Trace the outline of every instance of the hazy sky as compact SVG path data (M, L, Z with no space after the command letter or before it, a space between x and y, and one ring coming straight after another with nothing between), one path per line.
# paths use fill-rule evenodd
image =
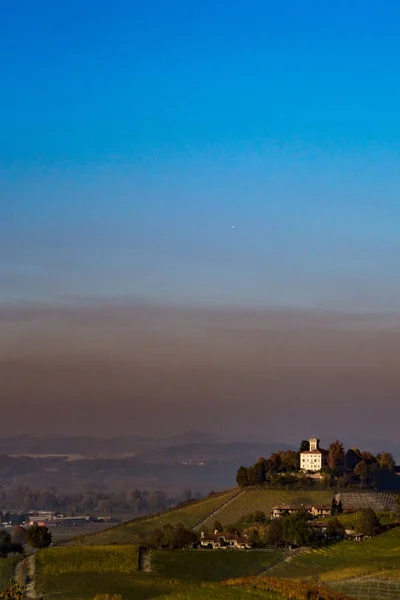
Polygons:
M287 412L305 398L301 418L322 429L332 417L333 398L341 397L346 410L362 411L363 427L373 430L378 422L374 405L394 436L400 383L397 371L399 344L396 319L382 325L382 314L399 312L400 198L400 82L399 1L227 1L177 2L16 0L1 3L0 184L0 234L1 374L0 397L21 411L16 429L72 429L77 407L85 413L79 430L104 431L110 407L120 406L121 416L114 422L116 430L150 428L159 417L157 430L201 425L222 430L224 421L239 429L264 428L257 416L261 410L266 435L278 431ZM320 324L315 348L299 309L306 309L310 328L317 311L368 314L360 329L349 324L357 317L340 317L340 336ZM188 308L172 339L160 333L170 322L165 305ZM277 348L269 335L271 308L280 315ZM138 312L138 301L142 307L157 304L157 328L151 313ZM220 331L217 320L229 318L229 333ZM117 323L102 320L109 310L118 312ZM294 311L289 329L282 308ZM200 306L209 308L196 327ZM216 413L203 411L212 402Z

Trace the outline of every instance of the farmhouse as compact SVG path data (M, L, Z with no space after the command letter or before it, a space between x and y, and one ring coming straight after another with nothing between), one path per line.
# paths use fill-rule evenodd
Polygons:
M233 534L228 532L220 532L215 530L214 534L208 534L204 532L201 532L200 543L202 547L216 549L226 549L230 548L237 549L250 549L251 545L246 536L242 536L237 534Z
M320 440L316 437L312 437L309 441L310 449L300 453L300 467L303 472L312 471L318 471L327 464L328 451L319 447Z
M313 517L321 517L330 516L331 514L331 506L329 505L324 505L318 504L320 505L312 505L311 508L310 513L311 513Z
M272 508L270 515L271 519L280 518L291 514L298 515L306 512L310 514L314 517L323 517L331 515L331 506L318 504L312 505L300 504L302 505L291 505L281 504L283 505L278 505Z
M282 504L273 507L270 515L272 519L280 518L289 515L293 514L297 515L302 513L311 511L311 505L303 505L305 504L298 505Z

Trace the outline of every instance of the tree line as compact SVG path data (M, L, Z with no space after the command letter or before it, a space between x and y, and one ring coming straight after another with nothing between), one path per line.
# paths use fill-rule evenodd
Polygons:
M352 484L374 485L396 489L400 488L400 482L395 475L395 462L392 455L388 452L382 452L375 455L368 451L362 451L356 447L346 450L338 439L329 445L326 465L322 467L321 471L326 477L319 483L311 481L305 476L308 474L300 471L300 453L310 449L308 440L302 440L298 451L288 450L275 452L267 459L263 457L259 458L255 464L248 467L240 466L237 472L236 481L240 487L268 484L272 487L298 487L321 486L328 487L339 484L345 487ZM301 472L302 479L298 479Z
M23 514L35 510L41 510L64 513L70 515L91 514L96 512L108 514L126 513L135 517L151 512L158 512L194 498L198 499L202 496L198 492L194 493L187 487L180 495L173 497L168 497L164 491L131 489L122 492L106 493L95 491L86 491L81 493L65 494L58 492L54 489L33 489L28 486L0 486L0 506L8 509L1 512L3 522L9 522L13 525L20 523L19 517L9 511L19 511Z
M45 548L51 545L52 540L52 536L47 527L35 524L27 528L25 528L19 525L14 526L11 533L4 530L0 530L0 556L3 557L13 554L23 554L26 543L27 544L34 548Z

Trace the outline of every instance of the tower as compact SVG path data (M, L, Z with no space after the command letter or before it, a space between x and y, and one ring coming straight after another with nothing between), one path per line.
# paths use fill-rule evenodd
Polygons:
M315 437L313 437L309 439L310 449L310 451L314 451L319 449L319 439Z

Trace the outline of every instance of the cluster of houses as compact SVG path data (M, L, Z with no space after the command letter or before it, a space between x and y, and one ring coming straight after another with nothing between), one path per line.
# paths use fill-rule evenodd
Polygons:
M270 515L271 519L281 518L288 515L298 515L302 514L306 512L312 515L312 517L324 517L331 516L331 505L313 504L310 505L306 504L295 505L287 504L283 503L272 508ZM343 512L347 512L352 511L352 507L343 507Z
M289 515L300 515L308 512L315 520L311 521L310 525L314 528L319 530L322 535L326 535L328 525L326 520L318 521L317 519L331 516L332 506L325 504L287 504L283 503L272 508L270 515L270 519L279 519ZM214 533L209 533L201 532L200 542L200 546L204 548L221 549L249 549L252 547L247 536L228 532L215 530ZM351 539L355 541L359 541L363 539L363 534L351 529L345 529L345 535L347 539ZM353 512L353 507L349 506L343 506L343 513L349 513Z

